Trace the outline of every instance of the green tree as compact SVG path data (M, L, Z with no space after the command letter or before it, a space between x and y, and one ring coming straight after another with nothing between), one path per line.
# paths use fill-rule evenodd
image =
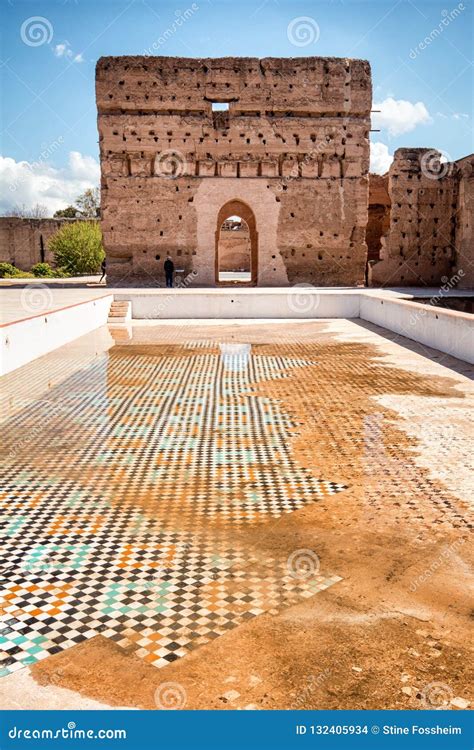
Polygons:
M58 210L54 213L53 218L76 218L76 216L79 212L77 208L73 205L69 205L64 209Z
M93 274L99 271L101 263L105 256L102 240L102 234L98 222L88 221L78 221L61 227L50 239L48 244L49 250L53 253L56 265L72 275Z
M76 199L76 205L80 213L87 218L95 218L99 215L100 203L100 192L98 188L94 188L92 189L88 189Z
M99 217L100 213L100 193L99 188L91 188L86 190L76 198L74 205L70 205L63 209L57 210L54 215L54 218L76 218L80 217L92 219Z

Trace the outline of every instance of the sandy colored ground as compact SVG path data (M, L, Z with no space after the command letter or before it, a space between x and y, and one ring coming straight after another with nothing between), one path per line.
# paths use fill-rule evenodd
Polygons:
M239 533L239 540L254 558L264 560L267 553L285 558L298 548L312 550L321 558L321 573L342 576L344 580L305 601L273 614L260 615L160 670L136 657L134 644L125 650L99 636L40 662L30 670L40 685L58 685L110 706L161 708L163 703L190 708L432 708L450 704L457 696L471 701L472 653L470 642L472 575L468 538L473 522L465 494L472 458L468 416L473 396L465 366L447 357L411 345L404 347L379 336L376 328L346 321L288 326L234 326L197 328L135 329L132 344L160 346L185 340L220 338L254 343L253 352L280 353L297 339L300 357L307 346L318 363L312 368L295 368L287 379L259 383L259 393L279 399L298 425L291 443L300 463L316 475L349 485L348 489L326 500Z

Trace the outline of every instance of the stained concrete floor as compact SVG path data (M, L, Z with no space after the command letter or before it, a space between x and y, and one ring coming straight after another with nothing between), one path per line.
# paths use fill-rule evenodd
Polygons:
M147 326L96 332L94 345L80 340L3 378L8 413L3 426L8 477L3 569L6 583L3 593L4 678L0 678L0 706L47 707L68 691L68 706L96 700L98 706L161 708L164 704L200 708L425 708L449 705L458 698L469 700L469 587L472 583L467 540L473 523L470 501L472 383L467 365L362 323L341 321ZM34 399L27 387L35 377Z

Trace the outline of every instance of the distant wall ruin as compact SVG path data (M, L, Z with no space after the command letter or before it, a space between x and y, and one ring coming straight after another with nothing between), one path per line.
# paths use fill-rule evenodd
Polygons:
M45 219L31 219L16 217L0 217L0 262L10 263L22 270L27 271L35 264L42 261L52 263L53 259L47 247L49 238L59 230L65 220Z
M224 272L242 270L250 270L251 248L250 232L247 226L244 222L236 226L234 222L226 221L221 228L218 243L218 260L219 270Z
M7 262L22 270L29 271L34 264L44 261L54 266L54 258L48 247L49 239L66 223L73 223L82 219L56 219L48 218L36 219L17 217L0 217L0 262Z
M425 286L436 287L447 283L456 276L453 285L466 288L474 285L473 213L474 209L474 154L452 163L443 163L439 152L434 149L420 148L413 149L401 148L396 151L388 174L383 177L370 175L370 200L382 204L384 195L389 195L381 215L371 211L369 203L369 221L367 231L367 240L369 247L369 282L371 286ZM376 245L380 246L378 259L376 255ZM382 227L385 222L385 233Z
M308 283L316 285L364 285L367 252L366 239L371 91L370 65L365 61L334 58L242 58L196 59L157 57L106 57L97 61L96 86L101 166L102 225L107 256L108 279L112 283L156 285L163 280L163 262L168 252L186 275L194 271L196 286L216 285L216 245L217 219L223 205L237 201L246 205L256 220L252 240L256 255L252 283L269 286Z
M368 253L367 257L368 261L376 261L380 260L380 254L382 246L382 238L388 231L390 227L390 212L391 202L388 190L388 175L383 176L377 174L369 173L369 190L368 221L367 225L366 238Z
M458 180L457 209L457 217L455 238L456 254L456 271L462 270L463 274L458 285L461 288L474 288L474 154L456 161Z

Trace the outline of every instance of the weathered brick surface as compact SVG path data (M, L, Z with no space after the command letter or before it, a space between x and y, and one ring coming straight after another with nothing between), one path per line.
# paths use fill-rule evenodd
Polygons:
M366 239L368 250L368 261L378 261L380 258L381 244L381 239L388 231L390 227L390 211L391 203L388 191L388 175L381 175L369 173L369 192L368 221L366 231Z
M456 241L457 261L456 265L457 271L463 270L459 283L459 288L474 288L474 154L455 162L458 168L459 182L458 199L457 204Z
M247 225L243 222L241 228L237 229L222 229L220 233L218 249L219 259L219 267L220 271L250 270L251 247L250 234Z
M258 247L258 262L254 282L265 286L307 282L319 285L363 284L367 252L366 237L371 86L370 66L366 61L331 58L264 59L248 58L192 59L158 57L101 57L97 65L96 84L102 177L102 221L110 282L155 284L162 279L164 258L168 252L185 272L196 271L196 285L215 285L217 216L225 202L238 200L247 204L254 215ZM212 112L212 102L228 102L227 112Z
M35 264L41 261L41 246L43 241L44 255L45 262L53 263L52 255L48 249L48 239L59 230L65 220L45 219L29 219L17 217L0 217L0 262L6 262L11 263L21 270L28 270Z
M388 177L388 191L390 199L390 227L381 240L380 260L371 267L369 277L373 286L438 286L450 279L460 265L472 268L473 249L472 244L472 167L474 156L457 162L442 164L439 159L441 155L434 149L415 149L401 148L396 151Z

